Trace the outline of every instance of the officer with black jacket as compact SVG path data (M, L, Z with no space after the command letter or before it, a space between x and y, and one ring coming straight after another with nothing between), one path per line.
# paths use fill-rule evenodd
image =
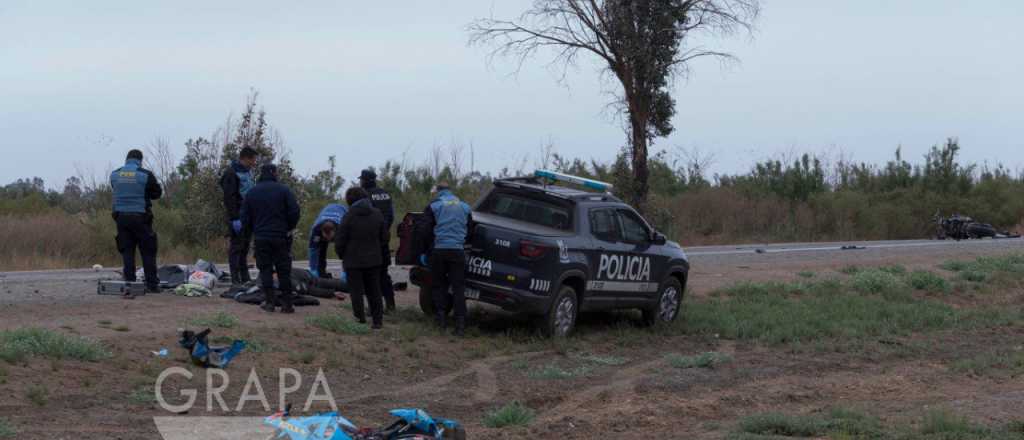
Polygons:
M359 179L361 187L368 193L373 207L381 211L389 234L394 222L394 211L392 198L388 192L376 184L377 174L371 169L366 169L361 172ZM386 304L388 313L394 311L396 307L393 283L389 273L389 268L391 264L391 251L386 245L382 250L382 264L380 278L380 290Z
M373 206L366 191L358 187L352 187L346 193L346 201L349 205L349 210L338 229L335 245L336 253L342 258L344 270L348 277L348 286L355 318L363 324L366 320L363 301L364 295L370 306L373 329L381 329L383 321L383 306L380 291L380 271L381 253L390 238L382 212Z
M240 211L243 233L254 236L255 256L265 300L262 309L274 313L276 305L280 299L281 313L293 313L291 276L292 268L292 256L291 252L293 233L300 219L300 208L294 195L288 187L278 182L277 167L271 164L261 166L259 180L245 196ZM276 271L281 295L278 299L274 289L274 272Z
M135 250L138 246L142 258L147 292L159 292L159 280L157 274L156 256L158 249L158 240L153 228L152 201L162 197L162 189L153 173L141 167L143 156L141 150L133 149L127 155L125 165L111 172L110 181L113 194L112 215L117 225L117 247L123 258L123 276L125 281L136 282ZM129 292L125 298L133 298Z
M251 237L243 234L240 211L245 196L255 184L253 169L256 163L258 154L252 147L243 147L240 152L238 160L232 161L231 165L222 173L219 183L223 193L223 201L226 212L226 216L229 241L228 259L232 285L244 284L250 281L247 259Z

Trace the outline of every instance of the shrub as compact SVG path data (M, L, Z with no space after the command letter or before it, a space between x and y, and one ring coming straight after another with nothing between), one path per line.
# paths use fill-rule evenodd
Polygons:
M488 413L483 420L484 425L491 428L503 428L513 426L525 426L531 423L535 417L535 412L531 409L517 402L513 402Z
M68 359L93 362L110 357L110 353L99 343L82 337L66 335L49 330L36 328L28 328L0 332L0 358L8 362L19 362L30 356L37 356L59 360Z
M974 425L965 417L957 415L948 410L932 410L925 415L920 428L920 433L927 435L961 435L975 433L981 433L983 429Z
M944 292L949 290L949 283L943 278L929 271L917 270L910 273L907 277L907 281L911 287L917 290L932 292Z

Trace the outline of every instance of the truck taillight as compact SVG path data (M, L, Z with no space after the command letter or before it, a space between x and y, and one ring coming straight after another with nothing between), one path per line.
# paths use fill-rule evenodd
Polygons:
M536 259L545 255L551 248L543 244L533 242L525 240L521 240L520 243L520 255L527 258Z

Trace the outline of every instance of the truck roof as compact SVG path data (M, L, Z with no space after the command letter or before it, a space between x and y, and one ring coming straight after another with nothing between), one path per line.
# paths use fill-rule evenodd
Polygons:
M548 184L537 178L532 177L523 177L500 179L495 181L494 186L502 188L510 188L533 192L542 193L551 196L576 202L589 201L601 201L606 202L623 203L620 199L609 193L605 193L591 192L559 185Z

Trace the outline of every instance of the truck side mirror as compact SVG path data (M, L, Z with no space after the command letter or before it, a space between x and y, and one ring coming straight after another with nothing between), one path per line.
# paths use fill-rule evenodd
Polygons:
M651 241L655 244L659 245L663 245L667 243L667 237L663 234L659 232L656 231L652 233Z

